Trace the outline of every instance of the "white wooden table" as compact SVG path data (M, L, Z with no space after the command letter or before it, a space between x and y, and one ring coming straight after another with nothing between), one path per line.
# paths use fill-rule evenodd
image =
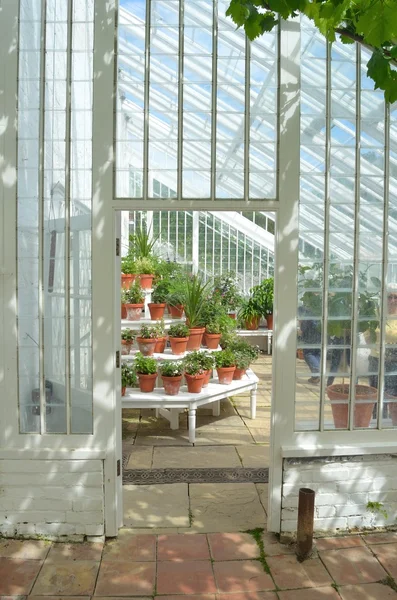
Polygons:
M179 394L175 396L166 395L163 388L157 388L151 393L143 393L133 388L127 388L126 395L122 397L122 408L154 408L170 422L171 430L179 429L179 413L186 408L189 412L189 443L195 443L196 415L197 408L211 403L214 404L213 411L213 416L220 416L220 400L230 397L250 390L250 399L251 419L256 419L256 395L258 379L250 368L242 379L234 381L229 385L218 384L217 376L213 378L207 387L203 389L201 393L197 394L188 393L186 385L182 385Z
M272 343L273 331L266 328L260 328L257 330L247 330L237 329L236 331L237 335L241 337L252 338L259 338L259 342L265 339L266 339L266 348L267 354L272 354ZM259 343L260 350L266 349ZM255 343L257 340L251 340Z

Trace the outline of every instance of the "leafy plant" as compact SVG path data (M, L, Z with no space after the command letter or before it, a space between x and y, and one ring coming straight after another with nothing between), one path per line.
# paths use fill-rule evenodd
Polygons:
M153 374L157 373L157 363L155 359L151 357L147 357L143 356L139 351L135 356L135 369L138 374Z
M235 331L233 330L229 330L231 331L226 331L222 333L220 341L220 345L222 349L225 349L231 347L233 343L239 339Z
M215 352L214 353L215 360L215 364L217 368L222 368L231 367L236 365L236 357L234 352L229 348Z
M133 342L135 337L134 334L133 330L129 328L125 328L127 329L123 329L121 333L121 339L128 342Z
M166 377L174 377L182 375L184 371L184 365L183 361L175 361L172 360L168 361L164 361L159 364L159 368L160 374Z
M161 338L165 336L165 332L164 319L162 319L158 321L157 320L156 324L152 326L153 328L156 332L156 338Z
M132 251L137 258L148 258L152 256L154 247L159 237L158 235L152 235L151 229L150 227L147 231L141 227L134 234L130 236L130 242Z
M206 351L204 351L197 353L199 354L198 359L204 371L212 370L213 369L215 365L215 361L214 354Z
M134 366L130 365L126 362L122 362L121 367L121 383L122 387L138 387L138 382L136 372Z
M256 308L260 316L265 316L273 313L274 289L274 278L267 278L258 285L251 288L250 292L253 304Z
M231 272L228 272L214 278L214 295L227 310L234 310L241 304L243 297L242 295L236 279L235 273Z
M128 290L123 288L122 287L120 295L121 303L121 304L125 304L128 303Z
M122 273L127 274L132 274L136 273L135 266L135 261L133 257L129 254L126 256L122 257L121 262L121 267Z
M185 371L188 375L195 375L202 374L205 370L202 365L202 360L200 356L200 352L196 351L193 351L185 357L184 361L184 365Z
M126 290L125 295L126 304L144 304L144 295L140 286L139 281L134 281L128 290Z
M236 357L236 364L237 368L248 368L258 357L260 353L260 350L258 345L253 346L248 342L244 340L238 338L231 343L229 347L234 353Z
M151 296L152 303L159 304L166 303L167 299L170 289L170 282L164 279L156 284Z
M183 266L179 263L161 259L162 258L158 258L155 271L156 281L163 280L169 282L173 279L177 277L181 277L183 270Z
M201 277L195 274L189 277L186 282L186 300L184 304L185 314L190 328L198 327L201 323L201 316L206 300L206 292L209 282L204 283Z
M179 277L177 277L170 281L170 287L169 292L167 296L166 302L171 306L177 306L184 305L186 300L186 280Z
M221 332L221 326L219 322L213 321L206 324L206 332L210 334L220 334Z
M189 329L185 324L181 323L176 323L178 324L171 325L168 332L169 337L176 338L184 338L189 337L189 333L190 333Z
M248 321L252 319L259 318L261 317L261 313L258 309L257 304L254 302L252 296L243 301L238 314L239 321L243 322Z
M145 325L143 324L140 329L138 338L139 337L145 339L157 339L157 335L158 331L156 326L151 326Z
M154 274L155 268L155 260L151 257L140 257L136 259L135 264L135 272L138 274Z
M366 506L367 510L372 513L375 514L379 514L383 516L386 520L388 518L388 514L386 510L385 511L384 506L382 503L373 501L369 501Z

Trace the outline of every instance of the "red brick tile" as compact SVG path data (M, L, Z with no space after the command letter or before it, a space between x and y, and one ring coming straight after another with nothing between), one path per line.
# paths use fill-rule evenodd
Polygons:
M0 541L0 557L9 558L33 560L44 560L48 554L51 546L51 542L38 540L23 540L4 539Z
M275 582L282 589L317 587L326 586L331 584L332 580L323 565L319 559L309 559L302 563L298 562L295 556L274 556L266 559Z
M33 589L32 594L36 596L45 595L45 596L52 595L70 596L79 595L92 595L99 567L99 562L87 561L71 561L65 560L53 562L44 563Z
M214 533L212 534L208 534L208 538L212 556L214 560L219 561L246 559L253 559L259 557L259 547L251 535L243 533Z
M370 534L363 536L362 537L365 543L369 545L380 544L397 543L397 532L389 532Z
M135 561L140 562L147 561L151 562L155 561L156 555L156 537L153 535L135 535L127 531L120 531L117 539L106 542L103 551L102 560L115 562L122 561Z
M148 596L153 594L155 581L155 562L135 562L125 561L109 562L102 562L95 591L95 596L133 596L135 595Z
M269 574L263 571L263 567L259 561L244 560L240 561L215 562L214 565L215 578L219 592L236 592L264 591L271 590L275 588L273 581Z
M91 596L58 596L60 595L50 596L47 595L43 596L36 596L30 595L28 599L29 600L90 600ZM3 596L0 600L4 600ZM134 600L139 600L135 598Z
M99 562L101 559L103 543L74 543L70 544L62 543L54 543L47 557L46 563L55 561L76 560L86 560Z
M198 594L215 593L216 589L211 562L209 561L186 561L182 562L166 561L158 562L157 571L157 593L162 595L165 594Z
M198 595L190 595L188 596L189 600L216 600L216 595L214 594L200 594ZM164 595L162 596L155 596L155 600L183 600L181 599L186 596L182 595Z
M320 556L328 570L337 584L341 585L369 583L378 581L386 577L386 573L377 560L367 548L362 548L358 547L339 550L332 550L320 552Z
M311 588L307 588L295 590L290 590L282 591L278 592L279 600L340 600L340 596L334 588L326 586L327 587Z
M277 596L275 592L269 591L271 592L256 592L251 591L251 592L234 593L226 594L219 594L216 596L216 600L277 600Z
M342 599L343 600L397 600L397 593L389 587L379 583L370 583L363 585L354 585L344 586L339 588L339 593Z
M170 560L174 561L197 560L209 560L210 558L209 550L206 535L202 534L175 534L173 535L162 535L158 537L157 556L159 561Z
M293 545L283 544L280 543L278 537L274 533L268 532L264 532L262 538L264 546L265 556L271 556L286 555L291 554L295 555L295 549Z
M348 536L344 537L340 536L338 537L320 538L315 541L316 550L320 551L336 549L340 549L354 547L365 547L364 543L359 536Z
M397 544L379 544L381 545L376 545L371 548L384 568L388 571L393 578L397 578Z
M0 595L24 595L29 593L40 569L42 565L42 561L34 560L28 560L5 558L0 558Z

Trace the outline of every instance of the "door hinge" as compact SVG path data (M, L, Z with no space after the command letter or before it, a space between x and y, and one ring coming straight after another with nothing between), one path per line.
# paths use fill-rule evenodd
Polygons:
M116 368L120 368L120 351L116 351Z
M117 460L117 476L120 476L121 474L121 460L119 460L121 459Z
M116 238L116 256L120 256L120 238Z

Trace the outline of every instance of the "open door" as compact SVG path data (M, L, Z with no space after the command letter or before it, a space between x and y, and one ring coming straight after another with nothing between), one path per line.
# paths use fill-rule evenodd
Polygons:
M115 235L114 245L115 251L114 271L113 276L115 295L114 304L115 308L114 315L114 329L115 335L114 346L118 353L116 361L116 377L118 377L116 384L116 444L117 466L116 507L117 513L117 522L119 528L123 526L123 515L122 470L123 466L122 461L122 418L121 403L120 348L120 308L121 304L120 295L121 252L120 250L121 230L121 211L115 211L114 227Z

